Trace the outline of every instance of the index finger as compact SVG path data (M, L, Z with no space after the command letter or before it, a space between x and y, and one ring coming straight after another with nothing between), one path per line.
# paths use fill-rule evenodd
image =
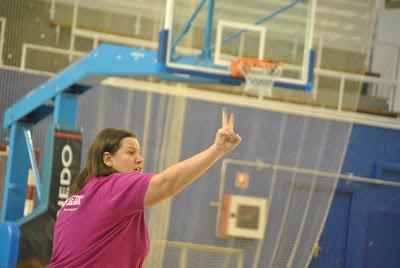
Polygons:
M222 128L228 127L228 123L227 110L224 106L222 109Z
M234 113L231 113L229 119L229 127L232 131L234 128Z

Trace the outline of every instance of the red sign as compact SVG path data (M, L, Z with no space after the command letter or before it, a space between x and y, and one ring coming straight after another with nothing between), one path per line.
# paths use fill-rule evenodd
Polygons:
M245 172L237 172L235 176L235 187L244 189L248 188L249 182L249 174Z

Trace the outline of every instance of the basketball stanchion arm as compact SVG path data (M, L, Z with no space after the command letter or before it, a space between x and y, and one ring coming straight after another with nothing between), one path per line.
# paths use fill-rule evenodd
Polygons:
M72 91L71 87L78 85L84 86L88 89L93 86L93 82L97 82L106 76L145 76L156 75L163 70L163 64L157 64L157 52L131 48L121 46L102 44L83 58L68 67L63 71L32 91L6 111L4 119L3 128L9 128L14 123L27 117L29 121L38 121L50 114L54 104L54 98L60 93L66 91ZM50 112L46 114L39 111L42 107L47 107Z
M34 157L33 148L27 146L30 141L29 133L35 124L48 116L53 115L51 128L77 129L78 96L89 89L97 82L108 76L146 76L157 75L165 70L164 64L157 64L157 52L119 46L103 44L95 49L85 57L79 60L26 95L5 112L3 124L3 128L10 128L9 149L4 187L3 204L0 220L0 230L7 230L0 232L0 241L4 241L6 250L0 251L0 267L14 267L17 261L20 241L23 237L19 230L10 227L10 223L20 227L44 214L48 210L51 180L50 171L51 156L45 155L45 161L43 161L43 173L40 182L38 169L30 158ZM27 178L29 169L31 165L35 168L35 173L38 197L40 197L33 212L27 216L23 215L27 188ZM46 147L53 148L47 142Z

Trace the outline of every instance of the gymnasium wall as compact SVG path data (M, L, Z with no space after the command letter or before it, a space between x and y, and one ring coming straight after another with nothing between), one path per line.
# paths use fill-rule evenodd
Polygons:
M370 185L340 182L321 241L324 245L320 256L313 265L317 267L333 267L337 259L354 267L361 267L368 256L375 256L368 246L368 237L375 237L386 230L375 228L383 224L371 221L370 212L388 219L388 224L397 230L399 205L393 200L399 200L400 194L397 189L376 188ZM173 123L167 120L166 111L174 105L173 97L136 91L131 91L99 85L86 93L80 98L78 124L84 130L83 159L85 158L90 142L99 131L106 127L120 127L134 130L140 138L145 153L146 171L158 171L162 168L160 156L166 133L160 132ZM245 248L245 267L252 263L258 243L253 240L235 239L225 240L215 237L216 208L209 204L218 199L218 185L221 178L221 160L206 173L203 177L172 200L167 239L199 244ZM288 154L280 160L280 164L289 165L295 160L290 148L298 146L299 126L304 118L297 116L268 111L255 112L246 108L234 106L227 107L237 115L237 129L243 138L243 143L226 158L251 160L259 160L269 163L276 162L276 149L277 143L269 143L280 135L280 128L284 119L287 127L282 144ZM395 166L400 163L400 132L395 130L354 124L341 173L351 173L357 176L374 177L378 163ZM182 140L175 139L176 144L171 145L181 149L178 154L182 160L203 149L214 141L215 130L219 127L221 104L187 99L182 132ZM8 70L0 69L0 112L2 116L6 109L30 90L44 81L47 77ZM226 191L234 194L258 195L261 187L257 187L264 176L270 176L272 172L243 167L228 167L226 175L227 180ZM349 123L310 118L308 124L316 127L327 126L329 142L321 159L321 170L335 172L331 169L338 164L331 162L340 152L342 134L337 131L348 128ZM231 183L236 171L244 171L250 174L250 187L246 190L236 189ZM35 146L43 152L44 136L49 118L34 128L33 136ZM198 253L188 258L190 262L207 265L207 261L221 262L218 256L211 260ZM317 131L306 136L305 144L313 149L320 138ZM149 127L146 131L146 101L150 100L152 105ZM311 163L316 156L316 152L311 150L304 154L303 164ZM180 255L176 252L167 252L164 262L166 266ZM396 241L389 240L394 244L385 245L384 249L400 250ZM1 129L1 145L7 142L7 132ZM235 259L225 259L226 267L235 267ZM267 260L268 256L260 255L260 268ZM379 257L367 261L379 263ZM338 227L342 227L340 240L338 234ZM267 236L277 231L268 229ZM263 244L261 248L266 249L271 245ZM399 180L399 176L395 175L391 180ZM333 250L335 246L343 250ZM168 152L163 153L168 159ZM151 216L151 210L147 213Z
M378 18L375 30L376 34L372 51L372 57L370 66L370 70L374 73L378 74L385 79L391 79L399 81L400 75L400 36L398 33L398 25L400 25L400 8L395 8L389 9L385 8L385 1L379 1L379 11ZM400 110L400 98L398 93L395 93L395 101L394 105L396 110ZM379 92L379 96L387 96L390 94L390 90L387 90ZM397 92L400 89L397 86ZM389 88L389 85L385 86Z

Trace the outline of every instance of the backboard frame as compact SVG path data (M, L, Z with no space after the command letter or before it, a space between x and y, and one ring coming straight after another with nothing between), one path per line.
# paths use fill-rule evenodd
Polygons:
M164 55L164 62L167 70L174 73L178 73L187 74L195 76L217 78L218 81L221 76L225 80L229 80L230 74L230 66L223 65L219 64L212 55L212 50L216 48L219 44L212 44L211 40L214 21L214 10L215 0L201 0L199 4L175 40L172 40L173 32L175 0L167 0L164 27L164 40L160 39L160 54ZM284 69L291 70L295 70L301 74L299 79L281 76L276 79L275 86L306 91L310 91L313 87L314 55L312 48L312 44L314 28L315 9L317 0L294 0L282 8L275 11L271 14L256 21L254 25L261 23L288 10L298 4L302 3L307 5L307 18L306 25L302 66L284 62ZM207 1L208 3L207 23L204 28L205 32L204 37L204 45L202 50L192 51L191 55L177 55L177 50L179 42L190 28L194 20ZM233 38L244 32L246 30L239 30ZM238 84L237 80L231 84ZM190 49L185 47L186 51Z

